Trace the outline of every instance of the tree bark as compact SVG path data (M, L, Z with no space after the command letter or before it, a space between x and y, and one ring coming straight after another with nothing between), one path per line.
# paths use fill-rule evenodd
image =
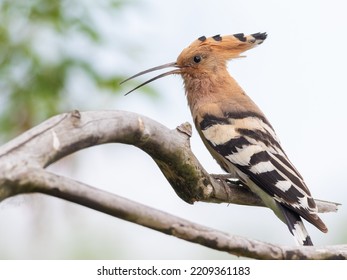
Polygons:
M228 180L226 175L212 176L203 168L190 149L189 139L191 135L191 126L187 123L181 125L175 129L171 130L159 123L144 116L124 111L98 111L82 112L76 111L55 116L0 147L0 201L12 196L25 193L38 192L57 197L91 208L116 217L148 227L182 239L236 255L252 258L267 259L336 259L347 258L347 245L320 247L283 247L220 232L185 220L73 180L47 171L45 167L70 154L84 148L107 143L122 143L136 146L151 156L179 197L188 203L192 204L197 201L220 203L228 203L257 206L264 206L259 198L249 191L247 187L235 181ZM331 202L316 200L320 212L336 212L339 204Z

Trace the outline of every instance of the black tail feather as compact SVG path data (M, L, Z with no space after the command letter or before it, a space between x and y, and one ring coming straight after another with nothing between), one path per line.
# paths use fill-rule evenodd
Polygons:
M299 244L305 246L313 246L313 244L311 238L307 232L307 231L299 214L298 214L284 206L280 204L278 205L281 209L286 221L285 221L291 234L295 237Z

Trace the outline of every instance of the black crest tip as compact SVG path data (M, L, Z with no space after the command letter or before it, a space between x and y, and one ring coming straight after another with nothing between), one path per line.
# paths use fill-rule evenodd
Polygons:
M244 42L246 42L246 36L245 38L244 33L236 33L238 34L234 34L232 35L241 41Z
M267 34L266 32L262 33L258 32L258 33L251 34L252 36L253 37L257 40L265 40L267 38Z
M199 41L204 42L206 39L206 37L204 36L202 36L198 38Z
M222 41L222 38L219 34L212 37L215 41Z

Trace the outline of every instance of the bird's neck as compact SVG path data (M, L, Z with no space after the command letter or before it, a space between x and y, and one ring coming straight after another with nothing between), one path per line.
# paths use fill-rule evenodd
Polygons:
M189 106L193 114L198 111L199 111L199 107L203 106L204 104L219 103L244 95L244 91L242 89L238 84L230 75L226 69L223 69L213 73L183 74L184 84Z

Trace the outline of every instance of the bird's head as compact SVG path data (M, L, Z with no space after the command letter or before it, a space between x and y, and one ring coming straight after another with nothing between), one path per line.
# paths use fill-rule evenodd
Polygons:
M194 41L186 48L180 54L175 62L170 63L148 69L132 76L122 82L123 83L129 80L147 73L158 70L170 67L173 67L174 69L156 76L141 84L130 91L127 94L157 79L174 74L181 74L184 78L188 76L196 76L213 72L216 72L221 67L225 68L228 60L241 57L240 54L262 43L266 39L267 35L266 33L257 33L246 36L242 33L223 36L217 35L207 38L203 36Z

